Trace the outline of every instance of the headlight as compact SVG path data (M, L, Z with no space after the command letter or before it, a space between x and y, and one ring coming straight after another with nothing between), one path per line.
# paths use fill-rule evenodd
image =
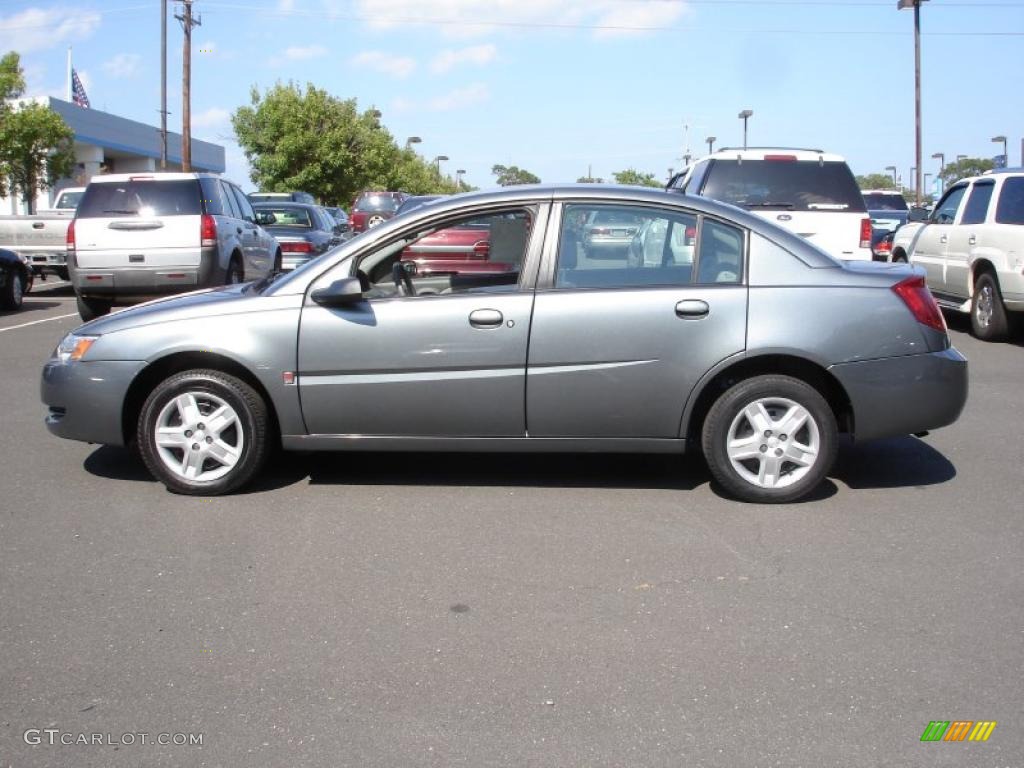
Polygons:
M80 360L92 345L99 337L87 335L76 335L70 332L62 340L56 349L54 354L63 363L71 362Z

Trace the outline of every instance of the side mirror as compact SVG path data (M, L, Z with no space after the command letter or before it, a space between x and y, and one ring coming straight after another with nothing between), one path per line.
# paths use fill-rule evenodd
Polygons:
M329 307L338 307L351 305L363 301L363 291L358 277L347 277L332 282L329 286L315 290L311 294L312 300L318 304Z
M923 207L914 206L909 209L908 218L908 222L912 222L914 223L926 221L929 217L927 209Z

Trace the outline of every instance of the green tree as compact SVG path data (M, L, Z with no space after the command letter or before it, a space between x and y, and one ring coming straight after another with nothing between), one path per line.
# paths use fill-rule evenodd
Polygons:
M656 188L661 188L666 186L652 174L646 173L642 173L634 169L630 168L625 170L613 173L613 176L617 184L640 186Z
M962 178L980 175L986 171L995 168L992 159L978 158L966 158L947 164L940 175L945 188Z
M71 175L74 169L73 133L61 116L46 106L36 103L13 105L6 101L21 96L24 90L24 79L18 54L11 51L0 60L0 184L12 197L21 197L29 213L33 212L35 194L51 186L60 179Z
M237 109L231 117L237 139L252 168L251 179L259 188L271 191L305 190L326 203L348 205L364 189L402 190L417 194L453 192L455 183L441 177L434 166L426 162L411 150L401 149L388 131L379 124L379 114L372 110L359 111L356 99L340 99L310 84L303 88L293 82L277 84L262 94L254 87L251 92L251 104Z
M492 174L497 177L497 184L500 186L507 186L525 184L533 184L540 183L540 178L528 171L515 166L507 166L496 164L492 168Z
M602 184L606 181L602 178L598 177L584 176L577 179L577 183L591 183Z
M897 186L891 174L876 173L873 173L862 176L856 176L856 181L861 190L872 189L896 189Z

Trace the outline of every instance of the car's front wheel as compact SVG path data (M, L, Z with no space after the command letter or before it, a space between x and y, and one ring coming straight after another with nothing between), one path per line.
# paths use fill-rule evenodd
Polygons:
M704 423L702 438L703 451L713 476L730 494L741 500L764 503L790 502L805 496L820 484L834 463L837 451L838 433L835 417L823 396L814 388L801 380L782 375L762 375L740 382L724 392L712 406Z
M1003 341L1009 336L1009 322L1006 309L1004 305L997 281L991 274L986 272L980 275L976 282L971 308L971 319L972 331L977 338L990 342Z
M82 320L86 322L90 321L107 314L111 311L112 305L111 301L89 297L77 296L77 308Z
M244 485L261 469L268 455L270 444L268 408L260 394L247 383L233 376L215 370L190 370L171 376L154 389L143 406L137 426L137 444L147 468L171 491L191 495L216 495L230 492Z

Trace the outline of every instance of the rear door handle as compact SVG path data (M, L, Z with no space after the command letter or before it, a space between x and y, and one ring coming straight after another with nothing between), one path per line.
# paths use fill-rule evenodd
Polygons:
M481 328L493 328L500 327L503 322L503 316L500 311L492 309L478 309L470 313L469 318L469 322L471 326Z
M708 315L710 309L708 303L702 300L692 299L679 301L675 306L675 312L678 317L689 319L697 319Z
M947 235L942 235L940 238L940 243L944 243L943 244L947 243L948 239Z
M977 239L975 235L971 234L968 239L969 246L970 245L976 245L977 241Z

